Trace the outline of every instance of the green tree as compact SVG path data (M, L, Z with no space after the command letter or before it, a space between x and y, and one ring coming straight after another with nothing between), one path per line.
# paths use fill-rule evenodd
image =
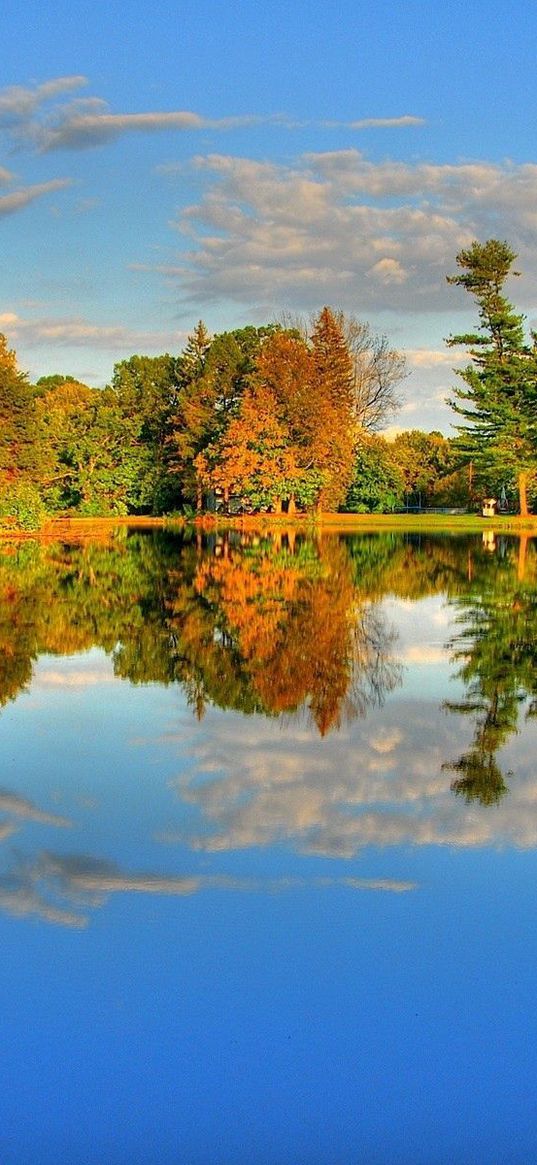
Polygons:
M434 431L427 433L420 430L404 430L395 437L392 447L392 456L404 479L404 488L407 500L413 504L432 505L443 500L443 482L454 472L456 463L451 443L441 433Z
M456 388L450 404L463 421L458 427L458 446L462 457L474 465L477 475L488 481L493 479L499 484L516 479L521 516L528 514L528 484L537 467L537 336L532 332L530 346L525 342L523 316L516 312L504 293L504 285L512 270L516 255L506 242L491 239L482 244L476 241L468 248L460 251L455 259L462 273L448 277L448 282L461 286L472 295L479 309L480 326L478 332L455 335L447 340L448 345L463 345L468 348L472 363L458 374L464 382L465 388Z
M404 480L401 471L394 462L391 448L386 440L376 435L363 431L358 438L352 480L347 494L344 509L350 512L390 512L402 505L404 492Z
M35 391L29 383L26 374L19 370L15 352L8 348L6 337L0 332L0 484L11 484L22 476L33 481L39 476L40 464L40 453L36 438Z
M137 462L137 487L131 491L131 504L134 509L160 513L174 507L179 501L177 477L172 473L169 439L179 391L177 358L168 354L154 357L135 355L115 365L111 388L125 425L131 436L130 459Z
M446 710L470 717L474 724L474 735L471 747L456 760L445 764L444 768L457 774L451 788L468 801L477 800L484 804L494 804L509 790L497 755L518 728L519 719L535 717L537 710L537 606L535 585L537 573L537 563L534 546L527 547L525 536L511 546L504 546L502 557L491 571L490 562L474 561L467 591L449 600L456 611L457 633L450 643L454 660L459 663L458 677L464 681L466 690L463 700L445 703Z
M137 501L140 470L137 442L137 421L135 417L125 417L112 390L95 389L74 381L60 381L37 400L40 444L46 455L47 470L41 477L41 489L50 510L74 510L90 515L125 514Z

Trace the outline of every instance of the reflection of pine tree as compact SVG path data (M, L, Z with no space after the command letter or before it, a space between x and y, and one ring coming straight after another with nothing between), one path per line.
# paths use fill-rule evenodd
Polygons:
M504 777L492 754L487 754L477 749L464 755L457 761L448 766L455 772L463 774L452 782L451 789L458 795L462 795L468 803L476 800L485 805L497 804L508 790Z
M460 775L452 782L451 788L456 794L464 796L467 802L477 800L486 805L497 803L509 791L503 775L494 755L516 729L518 717L518 700L509 697L503 701L497 692L488 704L483 701L474 703L470 694L468 703L445 705L449 710L470 714L477 713L476 726L473 747L456 761L442 766Z
M495 755L517 729L520 712L524 707L526 717L533 715L534 703L537 692L537 594L534 581L536 561L533 547L526 555L525 578L520 577L520 562L509 556L496 565L495 573L484 575L478 569L472 581L470 593L453 600L458 611L459 632L451 644L455 659L462 662L458 674L467 686L466 697L461 703L446 703L446 710L475 717L475 729L472 747L456 761L444 766L458 775L451 788L469 800L477 800L486 805L497 803L509 789Z

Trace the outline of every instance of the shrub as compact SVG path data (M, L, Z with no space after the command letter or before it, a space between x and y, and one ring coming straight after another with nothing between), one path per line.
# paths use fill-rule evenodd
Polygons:
M39 530L47 519L47 511L40 494L36 486L27 482L15 482L9 485L5 485L0 488L0 525L10 525L17 529L28 531Z

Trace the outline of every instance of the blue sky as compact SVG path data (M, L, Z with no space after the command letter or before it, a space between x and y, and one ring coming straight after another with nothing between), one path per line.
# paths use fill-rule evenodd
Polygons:
M450 412L444 404L456 356L442 341L471 317L463 292L445 284L458 250L474 238L505 237L518 252L521 275L511 292L531 325L537 321L537 165L535 158L537 7L531 2L431 4L422 0L324 3L184 2L179 4L30 2L5 1L3 8L4 71L0 97L0 228L3 240L0 280L0 327L33 377L59 370L100 386L109 380L115 362L136 352L178 351L199 317L214 331L275 318L284 311L311 313L327 303L366 319L407 354L409 368L399 426L449 429Z

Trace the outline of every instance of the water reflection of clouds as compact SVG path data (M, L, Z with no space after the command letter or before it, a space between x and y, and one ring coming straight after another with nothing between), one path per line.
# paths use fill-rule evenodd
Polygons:
M169 830L160 840L179 840L200 851L219 852L283 842L304 853L350 858L364 846L437 845L469 847L505 844L529 848L537 845L537 822L534 812L537 789L534 761L537 739L537 724L529 723L523 733L508 744L505 766L517 772L504 803L492 811L486 806L470 805L454 795L442 765L463 745L471 726L458 724L460 735L454 745L452 719L431 702L391 702L379 718L374 715L323 742L286 724L285 728L257 718L241 725L240 736L232 719L205 724L203 736L193 748L193 763L173 784L180 799L200 812L200 828L192 833Z
M31 801L15 793L5 790L0 790L0 813L8 816L8 822L0 822L0 830L8 828L10 832L17 828L19 821L25 821L65 828L71 826L71 821L62 816L41 810Z
M333 878L239 878L220 874L178 875L124 871L115 863L87 854L59 854L52 851L42 851L35 857L12 852L7 855L6 867L0 874L0 911L15 918L30 918L77 929L85 928L88 921L88 910L103 906L114 893L185 897L209 890L268 893L300 888L345 887L352 890L400 893L416 888L411 881L385 879ZM65 828L72 824L68 819L42 810L32 802L15 793L4 790L0 792L0 810L9 816L0 825L0 840L7 840L17 829L20 822L34 823L48 827Z
M412 644L407 646L401 654L402 663L423 666L446 664L446 651L443 644L429 643L424 644Z
M33 673L31 692L35 693L42 689L66 688L81 689L115 682L113 664L110 658L98 647L88 648L88 650L64 656L43 653L36 662Z
M115 678L113 674L103 668L103 670L77 670L64 672L60 670L44 669L40 671L34 684L34 688L53 688L58 687L83 688L105 683L115 683Z
M150 873L127 873L114 864L86 855L65 855L43 852L33 861L25 861L15 858L10 869L0 875L0 910L16 918L30 918L78 929L86 927L89 919L88 910L103 907L112 893L186 897L210 890L241 892L273 893L297 889L321 889L341 887L356 891L403 893L416 889L416 883L409 881L379 878L375 879L340 877L255 879L230 877L225 875L167 876Z

